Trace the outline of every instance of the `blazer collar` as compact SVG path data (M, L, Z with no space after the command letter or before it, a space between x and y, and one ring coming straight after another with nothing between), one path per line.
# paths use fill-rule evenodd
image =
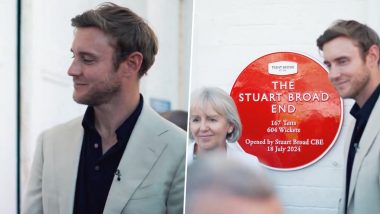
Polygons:
M111 186L105 206L104 213L119 213L124 208L128 201L153 167L159 157L166 147L168 145L160 141L159 136L160 135L168 130L159 125L158 121L159 117L151 108L144 104L142 111L133 131L118 167L120 174L120 181L118 181L116 175Z
M354 161L352 170L350 186L348 198L348 204L350 203L356 183L358 174L364 158L369 151L371 147L375 140L374 140L378 134L380 130L380 126L378 126L378 118L380 118L380 98L376 103L368 121L362 136L360 140L359 147L356 153Z
M64 160L56 161L56 169L60 170L56 173L57 177L55 178L60 186L60 195L59 199L61 204L59 213L70 213L73 211L75 192L77 176L77 172L78 168L83 137L84 132L81 123L83 116L68 123L66 127L61 134L62 138L58 139L56 145L57 147L54 151L58 153L65 153L64 155L60 154L57 154L56 157L64 157Z

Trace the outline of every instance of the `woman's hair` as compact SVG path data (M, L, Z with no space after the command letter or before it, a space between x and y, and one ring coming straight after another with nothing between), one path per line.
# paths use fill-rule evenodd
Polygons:
M226 139L230 142L234 142L238 140L241 136L242 128L240 118L235 104L232 98L223 90L219 88L213 87L206 87L199 89L192 92L190 103L190 116L192 110L196 108L205 109L209 105L219 114L225 116L228 122L233 125L233 130L231 133L227 134ZM194 139L190 131L190 139Z

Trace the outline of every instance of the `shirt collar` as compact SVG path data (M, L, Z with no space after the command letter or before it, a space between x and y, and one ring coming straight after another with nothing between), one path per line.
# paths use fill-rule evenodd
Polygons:
M92 106L88 106L86 110L83 118L82 123L83 128L87 130L91 130L95 129L94 123L95 124L94 112L94 108Z
M119 127L116 131L117 136L118 140L122 140L127 137L124 134L128 132L128 130L133 130L134 127L139 117L143 107L143 97L140 93L140 98L139 103L135 110L134 111Z
M118 128L115 132L116 132L118 140L120 140L124 138L124 134L127 130L131 128L130 126L134 127L135 124L142 110L143 105L144 101L143 102L143 97L140 93L140 98L139 103L135 110L134 111ZM85 130L92 130L96 131L95 126L95 119L94 110L93 106L88 106L85 113L82 121L82 125Z
M380 94L380 84L368 99L365 103L361 109L357 103L356 102L352 108L351 107L350 114L357 120L365 120L367 121L377 101Z

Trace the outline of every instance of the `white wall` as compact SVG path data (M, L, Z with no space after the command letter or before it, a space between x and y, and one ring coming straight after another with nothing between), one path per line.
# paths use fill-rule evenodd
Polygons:
M355 19L361 22L377 25L372 27L380 33L379 24L380 16L378 12L379 4L377 0L265 0L240 0L236 1L220 0L197 0L194 4L194 23L191 80L191 90L204 86L218 86L229 92L240 72L255 59L268 53L279 51L293 51L303 53L322 61L316 46L316 40L331 23L337 19ZM342 189L343 153L344 137L349 119L349 111L352 101L345 101L345 119L340 136L334 147L328 152L326 156L316 163L302 170L284 172L268 170L269 177L273 180L284 205L287 214L332 214L337 212L339 196Z
M72 80L66 73L72 59L70 50L73 34L70 19L86 10L91 9L103 1L96 0L80 1L75 0L57 1L31 0L23 0L22 57L22 165L22 182L23 188L27 178L38 134L45 129L54 125L68 120L84 113L85 107L77 104L72 100ZM141 90L148 105L151 97L163 99L170 101L173 108L187 110L187 98L188 90L179 90L177 83L180 78L187 78L187 83L189 74L184 77L178 75L178 48L185 45L179 42L178 35L180 26L178 20L180 5L180 0L143 0L125 1L119 0L113 2L130 8L147 20L157 34L161 46L154 66L148 72L148 76L142 78ZM190 46L186 50L190 56ZM178 97L186 97L185 102Z
M4 213L16 213L17 189L17 159L16 161L17 155L16 151L17 147L16 140L17 129L16 125L17 117L17 97L16 90L17 84L16 80L17 74L16 66L17 60L16 61L17 34L16 30L17 14L16 1L11 0L5 1L1 0L0 3L0 72L0 95L1 99L0 110L0 161L5 167L2 168L0 175L0 190L1 212Z
M191 35L191 22L192 0L147 0L147 16L146 18L153 27L158 37L159 43L159 52L157 56L156 61L148 73L148 78L143 78L143 92L150 97L168 100L172 102L172 109L179 109L187 111L189 79L190 74L189 67Z

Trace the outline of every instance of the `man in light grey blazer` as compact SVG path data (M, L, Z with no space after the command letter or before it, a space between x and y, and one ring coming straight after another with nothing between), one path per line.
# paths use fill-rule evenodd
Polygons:
M73 77L74 87L73 99L78 103L88 105L84 116L52 128L42 133L39 138L21 213L59 213L63 214L72 213L108 213L148 214L182 213L184 185L186 136L184 132L158 115L145 103L139 89L139 81L152 65L158 48L156 36L149 26L137 15L127 8L110 3L100 5L97 9L87 11L73 18L71 23L76 29L72 45L73 61L68 71L69 75Z
M374 30L365 25L353 20L345 21L341 20L336 22L323 33L317 40L317 45L323 52L324 61L329 70L329 77L339 94L344 98L353 98L356 102L349 113L356 119L350 128L345 149L345 173L342 197L340 202L339 213L358 214L374 214L380 212L380 128L379 124L380 114L380 80L379 57L380 42L379 37Z

